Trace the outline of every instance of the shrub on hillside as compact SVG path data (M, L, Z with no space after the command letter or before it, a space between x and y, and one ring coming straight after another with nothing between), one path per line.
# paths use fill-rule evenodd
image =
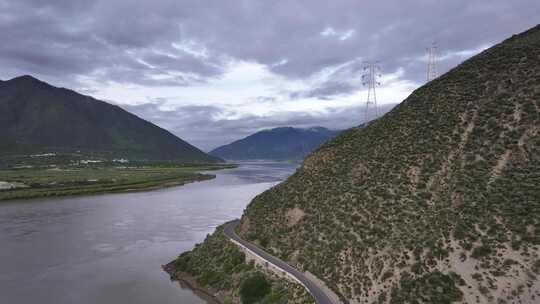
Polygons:
M240 294L242 303L245 304L255 303L261 300L268 294L271 292L271 285L267 281L264 276L260 273L256 273L250 277L245 280L242 284L240 288Z

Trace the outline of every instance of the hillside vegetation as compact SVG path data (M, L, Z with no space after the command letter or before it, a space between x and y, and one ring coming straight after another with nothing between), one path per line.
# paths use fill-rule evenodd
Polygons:
M540 25L481 53L417 90L392 111L365 128L350 129L321 147L307 158L301 168L288 180L255 198L244 213L239 234L302 270L310 271L322 279L345 300L354 303L540 303Z
M174 261L165 266L165 270L170 274L173 280L182 280L205 290L222 303L241 303L245 304L256 303L266 304L275 303L312 303L312 298L302 286L277 277L257 267L253 262L247 263L245 254L239 250L237 246L228 240L223 233L223 225L216 229L215 233L207 237L202 244L198 244L192 251L184 252Z
M54 87L30 76L22 76L0 83L0 156L43 154L47 153L70 154L74 153L107 158L125 158L141 160L172 160L184 162L220 162L219 158L210 156L167 131L132 114L117 106L82 95L70 90Z

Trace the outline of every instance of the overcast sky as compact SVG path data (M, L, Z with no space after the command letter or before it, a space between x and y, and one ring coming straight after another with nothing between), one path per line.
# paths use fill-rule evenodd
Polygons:
M243 1L125 0L55 0L51 1L0 0L0 79L6 80L23 74L29 74L55 85L68 87L103 100L118 104L130 111L165 128L206 151L264 128L290 125L304 127L320 125L331 128L347 128L359 124L363 118L362 108L367 95L361 80L363 62L379 60L382 74L377 96L380 104L398 103L426 81L426 48L435 40L439 47L438 71L443 72L484 49L516 33L526 30L540 22L540 0L451 0L384 1L338 0L247 0Z

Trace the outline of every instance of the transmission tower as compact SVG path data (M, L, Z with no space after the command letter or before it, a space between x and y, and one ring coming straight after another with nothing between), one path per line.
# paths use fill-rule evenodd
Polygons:
M378 62L368 62L364 63L362 79L363 85L368 86L368 94L366 103L365 114L365 122L369 122L369 115L370 107L372 107L375 114L375 118L378 118L379 114L377 102L376 91L376 87L380 85L380 82L376 81L381 77L380 71L380 67Z
M438 77L437 67L436 62L437 64L437 51L438 47L434 41L431 46L427 49L428 56L427 77L427 82L428 82Z

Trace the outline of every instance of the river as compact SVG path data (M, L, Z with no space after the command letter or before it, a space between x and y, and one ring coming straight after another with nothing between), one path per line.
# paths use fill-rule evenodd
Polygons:
M218 176L213 180L188 184L184 186L147 192L19 201L0 202L0 303L34 303L47 304L98 303L102 304L132 303L189 304L206 302L190 290L181 288L178 283L170 281L168 275L161 270L161 266L175 258L180 253L190 249L223 222L240 217L243 210L253 197L281 181L294 172L296 165L284 163L244 163L238 168L212 172Z

